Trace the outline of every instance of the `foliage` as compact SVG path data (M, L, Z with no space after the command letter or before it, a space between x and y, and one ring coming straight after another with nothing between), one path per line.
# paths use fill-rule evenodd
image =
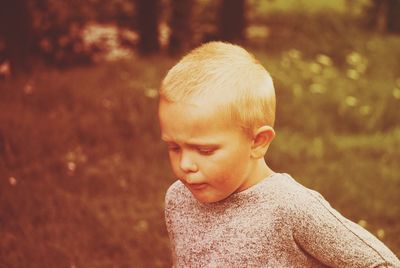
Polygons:
M135 7L131 1L116 0L108 1L101 0L83 1L67 1L67 2L47 0L40 0L31 4L30 8L32 16L33 32L35 39L36 53L46 60L47 62L61 66L68 66L91 62L91 55L94 51L86 49L82 37L83 31L86 25L95 21L99 23L112 23L124 26L135 24L132 22L134 15Z
M389 31L399 28L397 12L398 0L382 1L368 0L302 1L265 0L257 1L252 0L218 1L202 0L181 2L186 4L181 4L174 0L155 0L149 1L117 0L65 1L43 0L33 1L17 0L29 9L29 16L24 15L25 21L31 18L32 22L15 21L18 11L8 12L12 15L1 24L8 25L21 26L22 31L13 31L20 36L9 37L0 35L0 50L10 50L8 43L13 43L11 50L18 50L16 55L22 55L27 53L27 47L35 47L35 56L39 56L41 60L63 67L90 63L97 51L86 48L82 39L85 27L89 24L97 23L104 24L111 24L137 31L141 37L139 42L126 42L132 50L138 45L140 53L151 54L159 51L159 39L165 39L161 43L161 48L169 47L169 51L175 53L181 53L195 44L216 39L233 40L243 40L246 25L263 24L273 29L270 40L272 45L282 43L276 40L289 33L297 40L302 39L305 44L315 41L302 38L305 31L314 31L320 29L310 22L310 17L318 16L323 9L330 15L326 18L321 16L320 21L327 24L327 31L313 33L315 38L326 48L331 41L338 43L337 39L330 40L325 34L329 31L341 31L361 23L369 27L373 24L386 23ZM344 29L338 28L337 22L344 16L351 17ZM182 42L182 51L173 51L175 47L180 48ZM11 65L18 59L15 55L11 61ZM158 28L168 28L158 33ZM382 3L390 2L391 8ZM168 33L172 33L171 39L168 39ZM293 27L292 31L288 31L288 26ZM24 47L16 44L29 44ZM26 40L20 43L16 40ZM10 55L5 55L9 61ZM169 21L169 28L165 27ZM186 37L177 37L184 34ZM18 61L27 61L26 58ZM20 7L19 14L23 11ZM4 19L8 16L0 16ZM10 5L5 2L5 6Z

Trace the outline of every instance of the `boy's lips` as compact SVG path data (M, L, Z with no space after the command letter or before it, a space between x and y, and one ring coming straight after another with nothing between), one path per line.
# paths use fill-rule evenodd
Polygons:
M207 187L207 184L205 183L197 183L189 184L188 182L187 186L191 189L196 190L201 190Z

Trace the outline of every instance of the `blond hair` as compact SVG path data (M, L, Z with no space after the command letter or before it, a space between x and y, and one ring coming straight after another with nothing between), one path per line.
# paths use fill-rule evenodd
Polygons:
M226 104L224 110L228 112L231 117L250 134L257 128L263 125L273 126L275 118L275 95L273 83L269 74L261 64L249 53L244 49L236 45L222 42L209 42L193 50L170 69L163 81L160 90L160 99L171 102L175 102L190 99L190 100L199 99L205 100L207 103L211 103L215 99L222 100L222 104Z

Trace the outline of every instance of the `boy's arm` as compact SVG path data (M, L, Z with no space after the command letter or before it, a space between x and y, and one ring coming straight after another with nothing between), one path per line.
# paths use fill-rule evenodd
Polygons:
M173 187L170 187L167 191L165 198L165 211L164 209L165 217L165 221L168 234L170 242L171 251L172 263L172 268L176 267L176 255L175 244L175 240L173 232L172 217L172 211L174 207L173 202L173 197L171 197L172 193L171 188Z
M165 213L165 220L169 238L170 242L171 251L172 263L172 267L175 267L176 263L176 258L175 241L174 236L172 231L171 220L169 213L169 210L166 204Z
M293 233L295 240L300 247L311 255L325 264L334 267L400 267L400 261L383 243L365 229L347 219L331 207L318 193L310 191L306 203L296 205L295 213L298 224L295 223Z

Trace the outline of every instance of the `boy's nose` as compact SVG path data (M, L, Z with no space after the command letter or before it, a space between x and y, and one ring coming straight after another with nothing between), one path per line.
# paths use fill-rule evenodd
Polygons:
M180 164L179 162L181 170L185 172L186 173L192 172L197 172L198 170L197 166L191 158L186 154L182 153L181 155Z

